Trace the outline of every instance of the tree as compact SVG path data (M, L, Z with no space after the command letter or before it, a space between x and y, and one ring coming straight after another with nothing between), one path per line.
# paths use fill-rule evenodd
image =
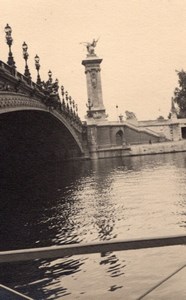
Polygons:
M179 71L176 71L178 75L179 79L178 81L179 83L179 88L177 87L175 88L174 93L174 102L177 103L179 110L178 117L181 118L186 118L186 72L183 70Z

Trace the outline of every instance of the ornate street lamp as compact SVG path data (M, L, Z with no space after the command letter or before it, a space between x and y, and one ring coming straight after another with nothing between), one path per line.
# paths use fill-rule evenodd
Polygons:
M93 115L92 111L91 110L92 106L93 108L93 104L92 104L90 99L88 99L88 103L86 105L88 109L87 113L87 117L92 117Z
M64 104L64 93L65 95L64 90L64 86L62 84L61 89L62 101Z
M65 98L68 105L69 95L68 97L68 92L66 90L65 94Z
M72 102L73 109L75 109L75 101L73 99Z
M40 60L40 59L38 55L36 55L35 58L35 65L37 72L37 84L40 85L41 84L41 80L39 72L40 68L40 62L39 64Z
M11 49L12 43L13 43L13 39L11 35L12 31L11 27L7 24L4 30L5 30L6 35L5 38L6 36L6 41L9 47L9 54L7 64L11 66L12 67L16 68L15 63Z
M52 73L50 69L48 72L48 76L49 78L47 82L46 83L46 89L49 90L47 91L51 93L52 91L52 83L53 79L52 78Z
M49 80L49 82L52 83L52 73L50 69L48 72Z
M25 61L25 70L24 75L30 79L31 79L31 75L28 67L27 62L29 55L27 51L28 49L27 43L26 45L25 41L22 46L23 53L23 57Z
M89 111L90 111L93 106L93 104L92 104L90 99L88 99L88 104L86 104L87 107Z

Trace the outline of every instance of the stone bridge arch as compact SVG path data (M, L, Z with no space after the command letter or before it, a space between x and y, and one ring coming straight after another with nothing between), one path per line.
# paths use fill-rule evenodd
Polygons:
M21 147L21 143L24 135L25 142L30 149L34 152L34 150L28 138L29 134L35 144L36 148L39 146L41 149L43 156L48 152L48 157L44 157L45 159L52 158L65 160L84 156L83 141L82 139L83 129L82 123L66 111L61 109L61 104L60 102L56 108L52 105L47 105L44 100L41 101L33 96L24 95L24 94L7 91L0 91L0 143L3 144L4 152L10 147L14 148L15 145L12 140L5 136L9 134L16 140L15 134L17 134L17 147L21 149L19 155L23 150L23 144ZM21 131L18 133L15 128L14 122L17 123L17 131ZM46 145L41 148L42 141L44 141ZM38 131L35 124L31 123L32 121L38 125ZM47 141L47 133L48 135L48 144ZM46 129L46 137L44 136ZM39 142L39 138L43 140ZM8 139L10 143L8 147ZM50 125L53 128L49 128ZM38 140L36 136L36 135L38 135Z

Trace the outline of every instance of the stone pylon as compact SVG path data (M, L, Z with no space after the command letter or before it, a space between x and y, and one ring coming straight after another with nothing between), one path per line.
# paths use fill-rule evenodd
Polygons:
M100 72L101 70L100 65L102 61L94 52L94 47L95 47L94 43L87 43L87 49L88 53L86 59L83 60L81 64L85 66L85 71L87 83L88 104L87 119L104 120L106 119L105 106L104 108L102 93L101 76Z

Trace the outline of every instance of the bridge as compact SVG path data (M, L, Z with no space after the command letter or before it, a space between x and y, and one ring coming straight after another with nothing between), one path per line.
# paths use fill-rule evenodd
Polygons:
M15 156L19 159L54 159L65 160L84 156L84 146L83 137L86 131L86 128L81 121L78 115L78 108L73 99L67 93L61 85L61 95L59 95L59 89L58 80L53 82L51 70L48 74L49 78L47 82L42 82L39 75L36 84L31 80L31 76L19 73L14 66L5 63L0 60L0 121L1 127L0 132L1 154L3 158L5 154L10 157Z
M41 80L39 72L40 68L39 57L35 55L35 65L37 72L37 81L33 83L27 62L28 58L28 45L24 42L22 46L23 56L25 63L25 70L24 74L19 73L16 67L11 48L12 44L11 28L8 24L5 28L6 40L9 47L8 61L6 63L0 60L0 154L2 158L16 158L17 161L21 160L48 161L52 160L56 161L86 158L95 159L109 157L139 155L159 153L185 151L186 147L186 142L180 141L186 137L186 121L180 123L177 118L173 113L171 119L151 122L138 122L137 119L130 119L125 121L122 119L112 122L108 121L108 118L103 101L101 78L101 70L100 66L102 61L95 53L96 42L89 43L93 48L89 49L86 58L82 60L82 64L85 68L88 98L86 122L82 122L78 115L78 108L76 103L64 88L64 86L59 87L59 83L57 79L53 80L51 71L48 72L48 79L46 82Z
M43 160L65 160L83 157L85 156L84 137L86 133L86 127L81 121L78 115L78 106L72 98L64 88L64 85L60 87L61 92L59 94L59 84L57 79L53 82L52 71L48 71L48 81L42 81L39 73L40 67L39 58L37 54L35 57L35 65L37 72L37 82L32 82L30 71L27 62L29 57L27 44L24 42L22 46L23 53L23 57L25 61L25 70L24 74L18 73L12 51L12 44L13 40L11 27L7 24L5 28L5 37L9 50L7 63L0 61L0 154L2 158L10 158L15 157L19 160Z

